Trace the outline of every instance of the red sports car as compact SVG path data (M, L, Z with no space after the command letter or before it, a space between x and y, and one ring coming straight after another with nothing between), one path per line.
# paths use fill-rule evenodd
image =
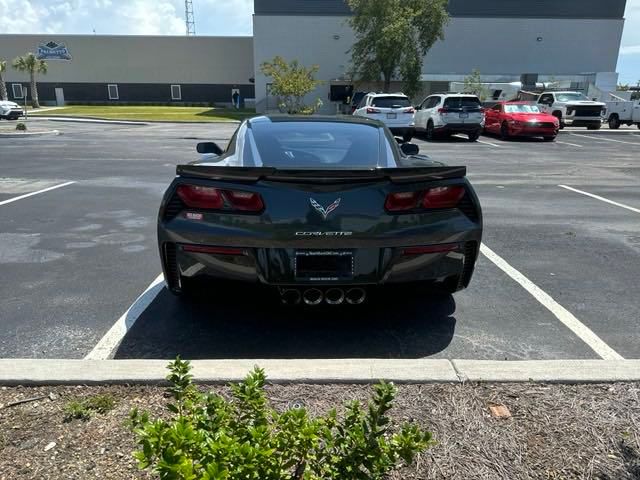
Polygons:
M485 132L499 135L504 139L518 136L543 137L545 141L553 141L556 137L560 128L558 119L552 115L540 112L537 106L524 102L499 102L490 108L486 109Z

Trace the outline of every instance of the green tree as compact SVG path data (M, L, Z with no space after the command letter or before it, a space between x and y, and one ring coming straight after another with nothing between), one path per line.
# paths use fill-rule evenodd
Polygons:
M629 84L618 84L617 87L617 91L628 91L630 87L629 88Z
M287 63L282 57L277 56L272 60L261 65L261 70L264 75L272 79L271 88L271 93L279 98L281 102L278 106L290 114L299 114L297 113L309 114L313 113L322 106L322 101L318 98L314 106L308 106L304 104L304 100L305 96L314 91L322 82L315 79L315 75L319 70L319 65L313 65L308 68L302 65L296 60Z
M389 91L392 78L400 78L404 84L404 92L411 96L419 92L424 57L435 42L444 38L444 28L450 19L446 8L449 0L346 0L354 14L348 21L355 33L356 41L350 51L352 76L355 80L376 82L383 81L385 93Z
M473 94L479 97L481 101L487 100L488 92L487 88L483 85L481 77L480 70L474 69L471 74L464 79L464 93L468 93Z
M28 72L30 77L32 104L32 108L40 108L37 89L37 74L46 74L48 70L48 67L45 61L37 59L33 53L30 52L23 56L15 58L12 64L13 68L21 72Z
M2 60L0 60L0 100L7 101L8 99L7 91L5 82L4 77L4 73L6 70L6 61Z

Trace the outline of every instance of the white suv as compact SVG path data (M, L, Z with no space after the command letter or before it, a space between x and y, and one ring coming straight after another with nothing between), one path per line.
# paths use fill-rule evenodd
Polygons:
M402 136L405 142L409 142L413 137L415 132L414 127L414 120L415 110L407 96L401 93L390 94L384 93L368 93L361 101L353 115L374 119L383 122L391 131L395 135Z
M439 134L450 135L460 133L467 134L470 141L477 141L484 127L485 115L479 98L473 94L445 93L428 96L417 109L415 116L415 131L426 133L427 139L431 140Z

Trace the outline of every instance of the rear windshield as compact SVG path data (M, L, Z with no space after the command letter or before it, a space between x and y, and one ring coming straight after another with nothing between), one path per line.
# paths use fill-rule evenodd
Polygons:
M244 164L252 163L259 166L281 168L324 169L368 169L378 167L380 162L380 137L382 130L375 126L344 123L316 122L265 122L253 124L251 130L259 156L251 162L245 157ZM255 155L255 149L245 147L245 154Z
M444 107L453 108L465 108L463 107L472 108L480 108L481 106L480 100L476 97L450 97L445 100Z
M386 97L374 98L372 101L372 106L382 108L395 108L410 107L411 103L407 97L397 96L399 97Z

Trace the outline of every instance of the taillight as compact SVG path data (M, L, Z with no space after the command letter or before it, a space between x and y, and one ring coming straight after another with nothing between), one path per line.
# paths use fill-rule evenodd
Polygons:
M381 111L377 109L371 108L370 107L366 109L367 114L377 114L381 113Z
M262 211L264 207L263 201L260 195L252 192L238 191L224 191L224 194L234 209L242 211L250 211L255 212Z
M197 245L182 245L182 250L186 252L195 253L202 253L209 254L222 255L243 256L247 254L246 250L240 248L230 247L205 246Z
M225 190L209 187L194 185L180 185L177 189L177 194L187 207L196 209L215 210L223 210L249 212L261 212L264 208L264 203L261 196L257 193L251 192L232 190Z
M447 209L456 207L465 194L465 189L461 186L446 186L444 187L437 187L422 191L392 193L387 196L385 203L385 210L389 212L408 212L420 209Z
M415 109L412 107L404 111L405 114L413 114L415 113Z
M446 187L438 187L427 190L424 195L422 201L422 206L426 209L441 209L454 208L465 195L465 191L464 187L458 186L448 186Z
M390 212L396 212L416 209L420 192L402 192L400 193L392 193L388 195L385 204L385 209Z
M445 107L444 108L440 108L438 109L438 113L449 113L449 109Z
M421 246L411 247L407 247L403 249L403 255L419 255L426 254L443 253L447 253L461 249L459 244L442 244L440 245Z
M222 196L221 191L215 188L193 185L180 185L177 189L177 194L186 205L191 208L204 209L214 209L218 210L224 208L224 200Z

